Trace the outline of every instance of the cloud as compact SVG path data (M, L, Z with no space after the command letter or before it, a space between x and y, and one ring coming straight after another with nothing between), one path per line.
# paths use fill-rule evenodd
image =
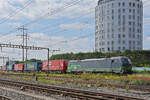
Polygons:
M90 25L86 23L76 22L77 23L67 24L62 24L61 23L60 28L64 29L73 30L86 28L90 26Z
M22 25L19 23L8 23L8 25L15 27L20 27Z
M79 2L69 7L68 5L71 5L75 0L60 0L62 1L54 0L34 0L31 4L21 11L18 9L21 9L28 4L26 0L0 0L0 11L1 15L0 18L5 18L9 16L7 15L13 14L17 11L18 13L13 17L7 19L20 19L24 18L31 19L35 19L39 18L39 16L47 14L48 15L43 18L52 18L51 14L55 14L56 15L52 17L55 18L59 18L64 16L68 17L72 17L83 14L83 12L87 11L89 7L94 7L97 1L98 0L81 0L81 2ZM59 13L59 14L56 13L60 12Z
M150 50L150 36L146 36L148 37L145 37L144 42L144 49L146 50Z
M51 36L47 34L41 33L32 33L28 35L30 35L30 39L28 41L28 45L31 46L46 47L50 48L50 50L56 49L60 49L60 51L59 52L55 52L55 54L62 53L73 52L77 53L78 52L85 52L92 51L91 48L90 44L91 42L88 37L87 37L80 39L75 39L78 37L73 37L69 39L62 36ZM0 50L0 56L3 56L10 57L10 59L13 59L22 60L22 50L20 49L4 48L3 47L1 52ZM2 36L1 40L0 38L0 43L9 43L13 44L22 45L22 39L23 38L15 36L18 35L16 33L12 34L9 34L5 36ZM38 51L29 50L28 53L28 59L35 58L45 60L47 59L47 52L46 50ZM63 41L69 41L67 42L61 42ZM50 52L50 56L52 53L53 52Z

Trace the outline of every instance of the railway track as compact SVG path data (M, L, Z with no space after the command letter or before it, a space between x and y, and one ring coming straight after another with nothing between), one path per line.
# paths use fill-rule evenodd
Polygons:
M144 86L130 85L131 84L127 85L115 84L109 82L105 83L107 82L97 82L94 80L87 80L89 81L83 80L73 80L72 78L64 77L52 76L48 76L44 75L46 76L38 75L36 76L41 77L45 77L46 80L50 80L61 81L65 81L71 83L73 83L75 81L79 83L88 84L95 85L96 84L100 84L102 86L109 86L119 88L123 88L124 89L129 88L131 90L143 91L147 91L150 92L150 86ZM11 76L12 75L22 77L26 76L24 77L33 77L33 75L29 75L17 74L2 74L4 75Z
M0 100L11 100L11 99L5 96L1 96L0 94Z
M19 82L7 80L1 80L0 78L0 84L4 86L9 86L18 87L23 90L26 91L30 90L35 91L41 93L55 94L59 95L68 96L74 98L82 99L87 100L144 100L144 99L132 97L123 96L111 94L102 93L98 92L90 91L82 90L70 88L66 88L57 86L53 86L49 85L49 86L34 84L29 83Z

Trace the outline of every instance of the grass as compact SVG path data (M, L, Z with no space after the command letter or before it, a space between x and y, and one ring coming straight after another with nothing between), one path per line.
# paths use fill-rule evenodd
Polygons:
M48 75L49 76L61 77L64 78L62 77L68 78L72 80L75 80L71 83L75 85L80 85L83 83L79 83L77 82L78 80L87 81L104 82L109 82L113 83L124 84L129 85L127 84L142 85L150 85L150 74L146 73L148 74L140 74L124 75L108 74L93 74L89 73L77 74L49 74L45 73L41 72L43 73L34 73L37 75L42 75L43 77L39 77L38 81L43 82L62 84L66 84L67 82L65 80L63 81L53 79L49 80L45 78L44 77L44 76ZM32 73L21 73L9 72L5 72L3 73L15 74L32 75L34 74ZM30 80L35 80L35 78L25 77L20 77L21 78L19 79ZM11 76L9 77L18 79L19 77L16 76ZM93 87L98 87L102 85L97 84Z

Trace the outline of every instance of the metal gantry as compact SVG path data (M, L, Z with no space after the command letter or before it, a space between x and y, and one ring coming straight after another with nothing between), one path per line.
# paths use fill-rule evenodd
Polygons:
M34 50L47 50L48 52L47 58L48 62L49 62L49 55L50 49L48 48L41 47L27 46L20 45L8 44L0 44L0 48L14 48L21 49ZM49 63L47 64L49 67Z

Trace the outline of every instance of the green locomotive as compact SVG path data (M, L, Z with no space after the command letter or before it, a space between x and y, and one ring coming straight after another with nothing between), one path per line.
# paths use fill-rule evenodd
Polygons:
M132 65L130 59L126 57L122 56L118 57L104 58L97 59L93 59L79 60L75 60L69 61L68 70L66 71L71 72L108 72L123 73L131 73L132 71Z

